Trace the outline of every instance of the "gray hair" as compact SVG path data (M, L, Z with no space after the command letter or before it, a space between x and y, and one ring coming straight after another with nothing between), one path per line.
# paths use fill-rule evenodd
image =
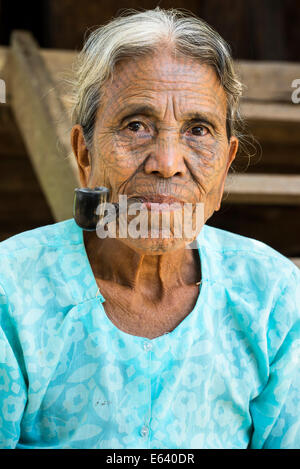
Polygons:
M242 86L235 72L229 47L219 34L204 21L188 13L173 9L163 10L158 7L153 10L138 12L131 10L100 27L90 34L75 64L72 85L72 125L78 124L82 126L86 142L88 148L92 148L93 136L96 116L101 100L101 91L105 83L112 75L115 64L121 60L155 51L163 44L170 45L174 50L191 57L198 59L203 63L213 66L227 97L227 134L229 139L231 135L238 135L238 128L241 121L239 109L239 102L242 92Z

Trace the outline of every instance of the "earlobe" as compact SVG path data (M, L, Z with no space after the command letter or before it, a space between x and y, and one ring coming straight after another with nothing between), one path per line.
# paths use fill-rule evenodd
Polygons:
M89 178L91 171L91 159L89 151L86 145L82 127L77 124L72 128L71 135L71 143L74 154L78 165L79 175L80 181L83 187L87 187Z

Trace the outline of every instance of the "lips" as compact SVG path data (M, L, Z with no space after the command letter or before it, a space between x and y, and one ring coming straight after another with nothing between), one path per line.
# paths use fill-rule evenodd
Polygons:
M184 204L184 202L174 197L158 194L153 194L149 195L141 195L128 198L129 203L135 202L141 204L141 210L145 209L154 212L171 212L179 210L181 211Z
M133 199L138 202L148 205L149 204L164 204L169 205L177 203L177 204L181 204L185 203L183 201L171 196L162 195L158 194L153 194L149 195L140 195L131 197L128 199Z

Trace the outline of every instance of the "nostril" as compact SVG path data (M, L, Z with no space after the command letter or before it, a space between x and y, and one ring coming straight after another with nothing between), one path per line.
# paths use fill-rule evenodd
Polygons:
M179 171L173 174L169 174L167 175L162 171L160 171L154 170L150 172L152 173L150 174L155 175L159 177L168 177L166 178L177 176L182 176L182 172Z
M177 159L170 156L170 158L161 154L157 155L150 155L144 163L144 169L145 173L162 178L180 177L184 175L186 169L184 165L183 161L177 161Z

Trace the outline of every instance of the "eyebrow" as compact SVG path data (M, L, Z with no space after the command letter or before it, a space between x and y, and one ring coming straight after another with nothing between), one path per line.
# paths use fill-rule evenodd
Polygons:
M204 112L194 111L190 111L182 115L184 120L191 122L198 122L200 121L209 125L216 129L217 125L222 125L221 120L217 114L210 112L202 111ZM152 106L148 105L129 105L120 110L121 115L125 112L127 113L122 117L121 122L122 123L126 120L139 115L144 115L150 117L154 117L158 118L157 111Z
M222 125L221 119L220 119L219 115L211 112L202 111L204 112L195 111L195 112L191 111L184 114L183 117L184 119L189 121L192 122L198 122L200 121L212 126L215 130L218 125Z
M157 113L153 107L148 105L130 105L125 107L120 111L121 115L125 112L127 113L122 117L121 122L122 123L126 120L131 118L137 115L143 115L151 117L158 117Z

